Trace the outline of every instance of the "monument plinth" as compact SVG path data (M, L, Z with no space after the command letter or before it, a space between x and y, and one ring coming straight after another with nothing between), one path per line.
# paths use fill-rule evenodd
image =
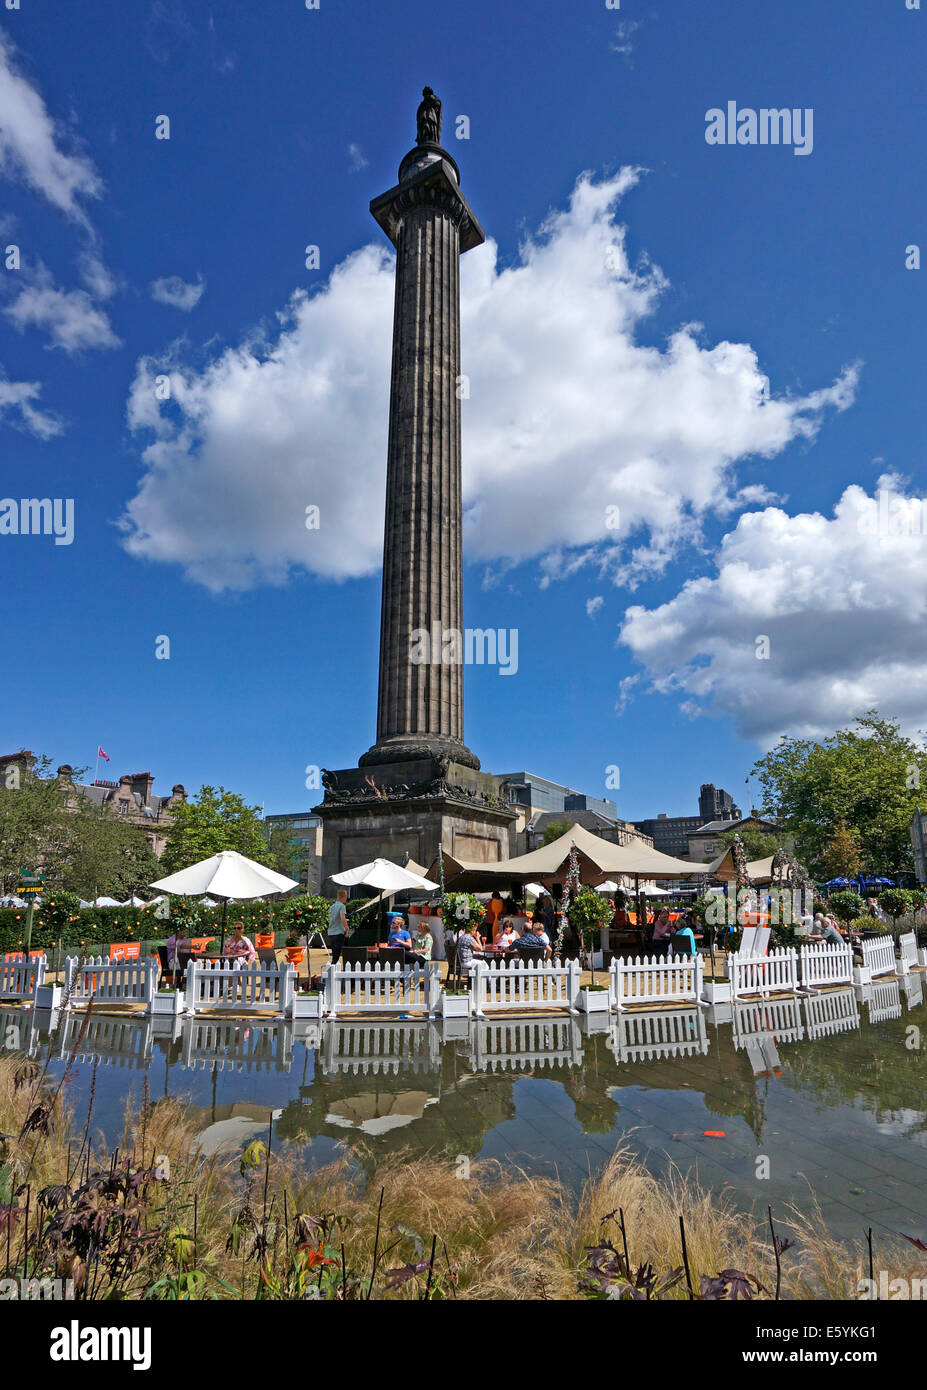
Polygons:
M354 768L323 774L323 876L379 855L395 859L406 853L427 865L440 842L463 858L492 860L509 855L512 812L463 740L463 668L460 660L446 660L440 634L462 632L462 556L459 254L483 243L484 233L460 189L458 164L441 145L441 103L427 87L417 114L418 142L400 163L397 185L370 202L371 213L396 248L396 263L376 741ZM428 633L431 659L419 660L414 633Z

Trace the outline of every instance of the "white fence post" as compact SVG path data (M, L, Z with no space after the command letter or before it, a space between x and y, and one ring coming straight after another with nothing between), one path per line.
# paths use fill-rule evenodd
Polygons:
M289 1017L295 990L295 971L292 962L286 961L280 966L280 976L279 999L281 1010L285 1017Z
M567 991L567 999L569 1007L571 1013L577 1013L580 987L581 973L579 962L575 957L568 962Z
M897 971L898 975L907 975L911 969L917 969L918 963L917 942L916 933L912 931L903 935L899 938L900 956Z

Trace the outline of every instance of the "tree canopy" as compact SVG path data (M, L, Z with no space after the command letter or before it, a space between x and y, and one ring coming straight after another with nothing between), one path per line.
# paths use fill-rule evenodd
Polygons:
M160 863L160 876L165 876L228 849L232 849L257 862L272 866L275 859L267 840L258 807L247 805L241 796L222 787L202 785L195 801L188 801L175 807L164 851Z
M158 875L159 864L145 834L138 827L124 823L110 806L97 806L81 795L74 806L68 807L68 794L51 773L50 759L43 756L36 759L31 771L12 763L0 783L0 888L3 894L16 893L20 869L42 872L49 889L76 893L88 900L104 893L122 899L141 891Z
M864 873L884 873L910 869L913 861L908 827L927 781L927 751L922 740L904 736L897 721L871 710L855 721L854 728L841 729L822 741L785 737L753 767L762 785L764 812L776 815L781 827L795 836L797 856L819 877L836 861L830 851L839 826L857 838L860 867Z

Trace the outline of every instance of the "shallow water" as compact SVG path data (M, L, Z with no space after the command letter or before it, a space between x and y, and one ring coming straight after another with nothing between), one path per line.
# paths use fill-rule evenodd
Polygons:
M396 1151L493 1158L576 1185L625 1141L642 1157L657 1181L673 1164L741 1203L781 1212L790 1201L807 1210L812 1189L835 1235L860 1237L868 1226L927 1239L927 1019L921 975L861 990L846 989L816 998L583 1019L564 1017L472 1022L454 1020L308 1024L202 1019L171 1022L92 1016L83 1032L81 1015L40 1016L0 1007L0 1046L44 1060L51 1049L50 1076L57 1080L70 1065L67 1096L82 1127L95 1070L92 1124L112 1146L121 1140L126 1099L174 1095L192 1107L204 1147L238 1146L264 1131L273 1111L277 1140L303 1144L309 1161L324 1164L346 1144L368 1172L382 1153Z

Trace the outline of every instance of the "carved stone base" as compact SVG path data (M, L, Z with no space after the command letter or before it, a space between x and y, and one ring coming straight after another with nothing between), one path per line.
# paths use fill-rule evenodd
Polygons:
M326 799L314 809L323 819L322 892L332 890L326 880L330 875L382 856L400 864L407 855L427 869L435 858L439 844L450 854L466 860L493 862L512 855L515 812L499 795L492 776L444 757L424 757L401 762L371 763L355 768L322 772Z

